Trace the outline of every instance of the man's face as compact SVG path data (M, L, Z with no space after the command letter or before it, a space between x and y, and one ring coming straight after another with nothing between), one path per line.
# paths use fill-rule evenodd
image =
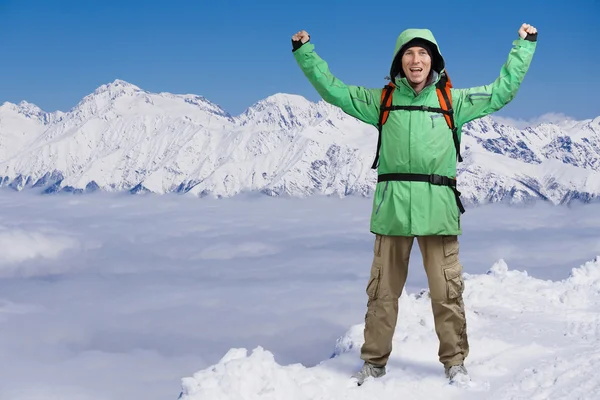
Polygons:
M417 85L425 83L429 75L431 68L431 58L426 49L421 47L411 47L405 51L402 57L402 67L405 75L410 83Z

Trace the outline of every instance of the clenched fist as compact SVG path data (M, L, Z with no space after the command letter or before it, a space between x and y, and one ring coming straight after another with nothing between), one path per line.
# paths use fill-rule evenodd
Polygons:
M294 51L301 47L302 45L310 40L310 35L304 30L298 32L292 36L293 51Z
M296 34L292 36L292 40L295 41L302 41L300 42L305 43L310 40L310 35L304 30L297 32Z
M537 34L537 30L534 26L524 23L523 23L518 32L521 38L525 39L526 38L528 34L534 36Z

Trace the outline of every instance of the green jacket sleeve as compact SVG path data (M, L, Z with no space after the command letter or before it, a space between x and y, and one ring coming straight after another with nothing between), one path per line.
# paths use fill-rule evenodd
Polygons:
M379 118L379 102L382 89L369 89L359 86L346 85L334 76L330 71L326 62L318 56L312 43L308 42L299 48L293 53L296 60L305 75L313 86L325 101L335 106L339 107L346 113L368 124L377 125Z
M507 61L501 68L500 75L492 84L465 89L452 89L453 100L456 116L456 124L460 126L468 122L495 112L499 110L513 100L528 70L534 54L537 43L537 41L531 41L520 38L513 42L514 47L510 51Z

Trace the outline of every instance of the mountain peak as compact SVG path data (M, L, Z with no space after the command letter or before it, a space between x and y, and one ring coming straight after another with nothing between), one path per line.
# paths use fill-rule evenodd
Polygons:
M268 125L277 129L288 129L294 126L301 126L318 117L317 103L311 102L302 96L284 93L276 93L265 98L257 102L243 112L239 117L239 121L244 125L254 121L255 124Z
M248 108L245 112L246 114L253 111L262 110L266 108L283 107L298 109L306 109L317 104L312 102L300 95L284 93L276 93L258 101Z
M282 103L305 104L314 104L301 95L280 92L269 96L262 100L262 102L278 103Z
M50 114L44 111L36 105L26 101L22 101L16 104L9 102L4 102L0 108L24 116L27 118L33 118L38 120L43 123L48 122Z
M18 107L22 109L26 113L38 116L45 114L45 112L35 104L27 102L28 101L21 101L18 105Z
M134 92L143 91L140 87L120 79L116 79L110 83L104 84L97 88L94 92L94 94L99 94L109 92Z
M100 86L93 92L84 97L74 108L72 111L79 111L86 110L85 113L95 114L113 106L114 102L120 98L127 97L133 97L140 93L147 93L137 86L125 81L117 79L112 82Z

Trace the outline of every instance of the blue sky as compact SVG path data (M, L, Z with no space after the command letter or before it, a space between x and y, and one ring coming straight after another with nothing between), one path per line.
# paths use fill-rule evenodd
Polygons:
M310 33L317 52L328 62L335 75L346 83L374 87L384 86L397 34L406 28L423 27L431 29L439 42L455 87L468 87L490 83L496 78L522 22L532 23L539 29L539 46L531 68L516 99L496 115L521 119L534 119L544 114L560 113L579 119L600 116L600 106L596 99L600 90L596 67L600 59L600 52L594 51L600 40L597 19L600 15L600 2L593 0L573 0L568 2L518 1L491 2L483 1L437 2L424 9L421 2L398 2L397 7L388 1L323 1L281 2L277 1L103 0L5 0L0 2L0 31L3 49L0 69L0 102L28 100L47 111L67 110L100 85L120 78L153 92L192 93L204 96L236 115L259 100L277 92L300 94L313 101L320 99L300 71L292 57L290 38L297 30L305 29Z

